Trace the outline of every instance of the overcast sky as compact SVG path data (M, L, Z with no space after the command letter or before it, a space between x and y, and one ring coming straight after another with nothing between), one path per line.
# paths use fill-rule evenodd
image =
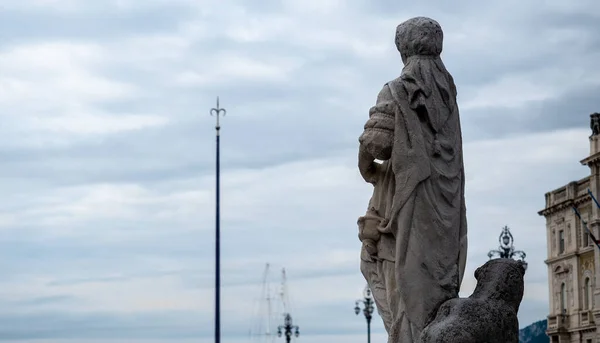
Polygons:
M5 196L0 202L0 339L25 342L138 343L213 342L214 201L214 118L208 114L218 95L228 114L222 121L222 342L247 342L265 262L272 263L275 283L280 269L286 267L294 320L301 328L300 343L365 342L366 321L352 311L365 283L360 272L356 219L364 213L372 188L362 180L356 167L357 139L382 84L398 76L403 66L394 45L395 25L413 16L426 15L439 21L445 32L443 59L457 83L462 121L467 182L469 257L462 295L468 296L474 287L473 270L485 262L504 225L511 227L517 248L527 252L526 294L519 312L521 327L546 317L548 310L545 222L536 212L544 207L544 193L587 175L588 170L577 162L588 155L589 114L600 110L600 4L597 0L559 1L480 1L476 0L411 2L359 0L2 0L0 6L0 158L0 188ZM374 319L375 340L384 341L381 319Z

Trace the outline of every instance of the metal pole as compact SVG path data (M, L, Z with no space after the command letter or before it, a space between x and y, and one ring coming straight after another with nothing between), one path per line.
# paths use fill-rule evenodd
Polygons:
M217 96L217 107L210 110L211 115L216 115L216 197L216 211L215 215L216 219L215 228L215 343L220 343L221 334L220 331L220 129L219 118L220 114L225 115L227 110L219 108L219 99Z
M367 322L367 329L368 343L372 342L371 341L371 334L370 325L374 308L374 302L372 298L372 294L367 284L364 291L364 299L356 301L356 305L354 309L356 315L359 315L361 309L359 305L361 301L364 307L363 309L363 313Z
M370 325L372 317L373 303L373 302L369 296L365 297L365 303L364 301L365 308L364 312L367 323L368 343L372 342L371 341L371 334Z

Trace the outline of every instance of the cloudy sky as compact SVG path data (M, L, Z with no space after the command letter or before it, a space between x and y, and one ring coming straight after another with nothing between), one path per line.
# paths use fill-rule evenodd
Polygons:
M545 264L545 221L536 214L544 205L544 193L586 175L587 170L577 162L588 154L589 114L600 109L600 35L600 3L596 0L560 1L438 1L414 2L355 0L2 0L0 4L0 157L0 188L5 196L0 203L0 340L28 342L137 343L213 342L214 203L214 118L208 114L218 95L228 112L222 123L222 326L224 342L249 342L265 262L271 262L274 283L285 266L294 319L301 329L300 342L364 342L365 320L353 313L354 301L361 296L364 281L358 269L357 217L363 214L372 188L363 182L356 168L357 139L381 85L399 75L402 65L394 44L395 25L413 16L424 15L439 20L445 32L444 61L457 82L463 129L470 247L467 273L462 294L468 296L474 287L473 270L486 261L503 225L511 226L518 248L526 251L530 265L526 278L526 294L519 313L522 326L546 317L548 309L547 274ZM383 341L383 327L378 318L374 319L375 340Z

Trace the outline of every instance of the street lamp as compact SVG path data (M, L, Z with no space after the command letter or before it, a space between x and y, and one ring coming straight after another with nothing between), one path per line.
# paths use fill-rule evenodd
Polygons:
M367 327L368 343L370 343L370 324L374 310L374 303L372 294L370 289L367 284L363 292L364 300L356 300L356 305L354 309L357 316L360 312L361 308L359 307L361 301L363 304L363 311L365 318L367 322Z
M499 241L500 245L497 249L489 251L488 256L491 259L495 258L500 258L515 259L523 262L526 270L528 264L525 262L526 254L525 252L519 250L515 250L514 245L514 239L512 235L508 226L504 226L501 233L499 237Z
M292 318L290 314L286 312L284 321L284 325L278 327L278 336L281 337L283 333L285 333L286 343L290 343L291 341L292 333L294 330L294 335L298 338L300 334L299 331L299 327L292 324Z
M215 343L220 343L221 334L220 327L220 127L220 123L219 119L221 115L225 117L226 111L224 108L220 108L219 103L219 99L217 96L217 104L216 108L211 108L210 113L211 115L216 117L216 127L215 125L216 133L216 201L215 224L215 323Z

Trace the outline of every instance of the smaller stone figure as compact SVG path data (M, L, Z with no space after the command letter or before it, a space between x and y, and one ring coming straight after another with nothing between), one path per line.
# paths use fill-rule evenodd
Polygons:
M590 115L590 127L592 131L592 136L599 135L600 133L600 113L594 113Z
M518 333L519 329L517 314L523 295L525 267L523 262L510 259L493 259L477 269L475 273L477 284L475 291L469 298L457 298L449 300L441 305L434 320L424 329L420 338L421 343L519 343Z

